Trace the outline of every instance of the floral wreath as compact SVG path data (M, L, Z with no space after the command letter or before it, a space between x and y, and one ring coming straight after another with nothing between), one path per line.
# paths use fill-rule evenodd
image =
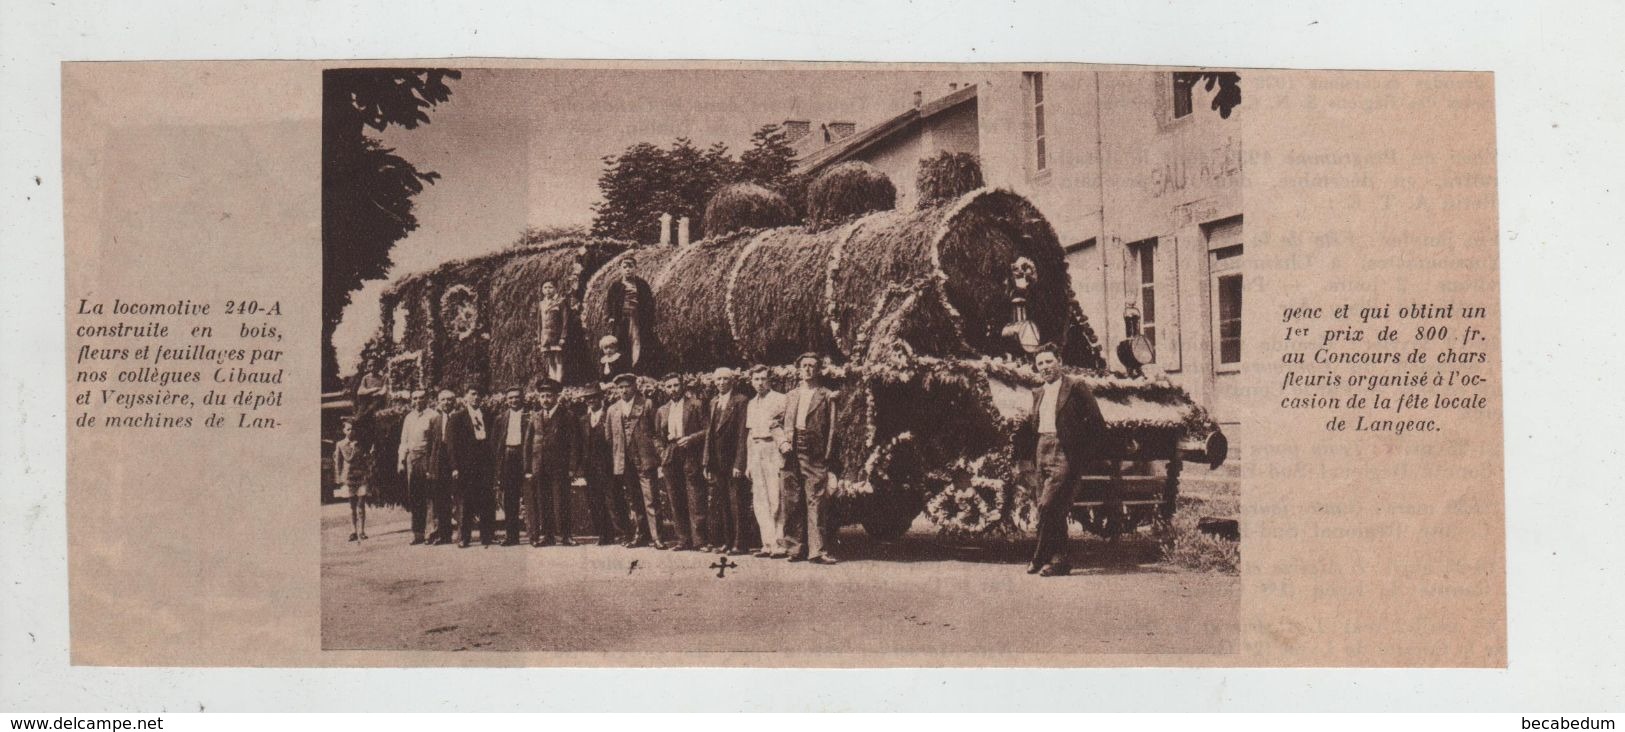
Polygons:
M467 339L477 331L479 324L478 298L472 289L465 285L458 284L447 288L441 299L441 308L442 318L448 331L461 340Z

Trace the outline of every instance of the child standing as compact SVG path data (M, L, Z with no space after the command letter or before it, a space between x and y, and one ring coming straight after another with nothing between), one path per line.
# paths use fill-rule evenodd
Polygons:
M352 519L352 531L348 540L352 542L368 538L365 532L366 515L365 500L369 493L368 488L367 453L363 451L355 436L355 426L353 418L345 418L342 422L343 438L336 443L334 457L334 473L339 486L336 496L349 499Z

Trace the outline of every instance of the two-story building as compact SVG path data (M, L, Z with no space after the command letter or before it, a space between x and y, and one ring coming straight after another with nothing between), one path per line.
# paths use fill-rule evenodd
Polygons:
M977 153L987 185L1012 189L1033 201L1050 221L1067 252L1073 288L1112 361L1116 344L1125 337L1125 313L1138 310L1140 331L1154 343L1156 366L1208 408L1237 446L1245 444L1237 414L1242 363L1242 284L1245 271L1242 186L1242 107L1226 104L1223 115L1210 102L1225 89L1219 78L1198 72L1100 71L1050 67L1042 70L984 72L970 84L916 95L897 116L859 131L844 128L826 144L799 144L798 170L812 173L839 162L862 159L886 173L898 188L898 207L913 206L918 161L942 151Z

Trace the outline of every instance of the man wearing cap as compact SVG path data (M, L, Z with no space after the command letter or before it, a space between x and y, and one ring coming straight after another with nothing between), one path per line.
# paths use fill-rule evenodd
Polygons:
M554 545L573 546L569 488L575 463L576 440L574 415L560 405L561 384L545 377L538 384L540 407L531 417L531 426L526 450L527 484L526 490L528 527L532 545L537 547Z
M769 369L759 364L751 369L750 378L755 394L748 402L746 412L747 473L751 484L753 512L759 527L762 544L755 556L763 558L783 558L787 556L783 547L784 517L781 504L781 477L784 466L784 452L788 451L790 443L784 429L785 396L772 388Z
M438 413L434 418L428 468L432 479L431 510L434 516L435 528L428 541L429 545L450 544L453 540L454 522L452 518L454 485L460 474L455 445L450 426L452 413L458 408L455 393L447 388L438 392Z
M746 509L744 476L747 465L745 442L748 437L745 418L750 398L734 390L735 373L724 366L713 373L713 383L717 392L711 403L702 445L703 474L710 487L709 506L710 543L715 551L737 555L746 553L742 518Z
M606 546L630 539L625 525L628 518L628 510L618 485L612 478L611 465L613 457L608 428L607 408L604 402L604 391L600 385L588 383L582 396L583 408L578 420L577 474L581 477L586 494L590 517L599 545Z
M490 457L492 453L488 427L489 420L480 404L481 392L477 386L470 386L465 392L463 400L450 415L450 430L458 475L454 489L459 513L461 517L458 543L460 548L469 547L474 525L478 523L482 545L492 544L495 535L494 508L491 497Z
M661 521L660 498L655 484L660 458L654 435L657 430L654 407L638 392L636 376L621 373L614 381L618 400L609 408L608 415L613 457L612 467L631 503L636 521L636 536L627 546L643 546L652 544L657 549L668 548L661 538Z
M530 415L525 406L522 391L518 388L509 388L506 393L504 405L491 422L491 442L495 454L497 490L500 494L504 517L505 534L502 546L518 545L521 531L521 500L526 484L524 477L526 472L525 447L529 443Z
M411 392L412 410L405 415L402 423L397 462L400 475L404 478L406 506L411 516L412 545L424 544L428 507L433 490L433 477L429 469L431 452L434 448L438 414L430 407L430 396L426 390L419 389Z
M701 478L702 439L705 431L706 411L699 399L689 393L690 389L676 373L666 375L662 385L668 400L656 410L656 441L661 451L660 475L664 480L667 497L671 505L678 537L674 548L679 551L690 551L708 545L706 515L706 484Z
M783 510L785 518L785 548L790 561L810 561L817 564L833 564L837 561L830 549L835 537L830 505L827 501L828 462L833 453L834 435L834 394L817 382L822 359L817 353L807 353L797 358L797 369L800 379L797 388L786 394L784 420L790 434L789 445L780 447L785 456L783 472Z

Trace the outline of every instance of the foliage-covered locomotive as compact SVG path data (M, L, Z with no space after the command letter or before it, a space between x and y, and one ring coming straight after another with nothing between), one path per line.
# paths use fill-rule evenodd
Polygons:
M1182 459L1193 456L1216 465L1223 457L1223 435L1183 390L1164 382L1110 376L1071 289L1064 256L1051 227L1031 203L1009 191L978 189L933 206L872 212L829 225L740 230L685 245L635 248L624 242L573 238L459 261L396 281L383 298L383 327L364 352L363 370L379 375L394 393L423 386L479 385L491 390L528 384L544 372L539 292L550 281L572 302L565 335L564 381L576 385L598 379L596 342L614 329L608 294L627 260L653 299L636 372L654 378L669 371L698 376L720 366L769 364L784 388L792 384L791 361L806 350L828 355L825 377L838 392L838 447L831 488L842 500L843 516L882 538L901 534L924 508L941 528L975 535L1024 530L1033 524L1032 498L1010 457L1012 432L1031 405L1028 389L1038 383L1022 348L1039 338L1061 344L1064 362L1085 373L1107 420L1114 459L1086 479L1077 517L1092 529L1108 534L1170 512ZM1165 476L1148 480L1121 477L1121 461L1169 461ZM399 407L380 411L375 431L385 440Z

